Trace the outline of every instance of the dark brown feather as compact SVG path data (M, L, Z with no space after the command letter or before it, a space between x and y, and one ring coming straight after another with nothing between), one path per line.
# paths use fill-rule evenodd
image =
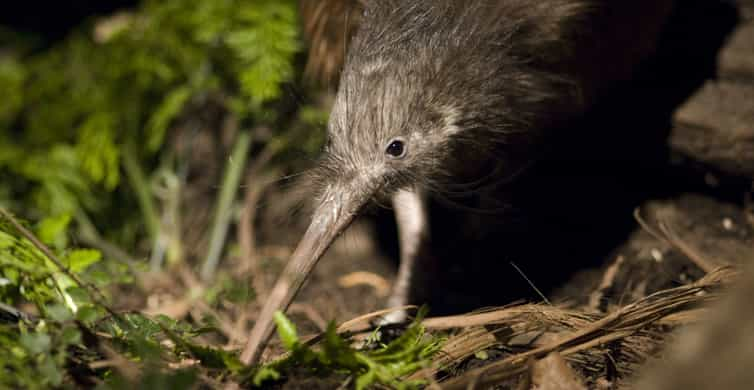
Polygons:
M304 31L308 40L309 47L307 64L305 72L308 79L327 85L334 85L342 68L348 43L358 24L362 10L362 4L357 0L301 0L300 5Z
M540 47L539 53L552 61L557 61L574 48L561 44L570 39L570 45L579 40L587 46L596 33L601 35L600 42L591 41L593 48L619 54L612 64L619 67L613 71L626 73L633 65L631 58L642 58L653 49L662 21L670 11L673 2L667 0L653 1L567 0L532 1L510 0L493 0L485 3L494 4L502 12L507 13L511 20L527 20L533 22L522 29L521 37ZM300 4L304 30L309 46L306 74L308 79L335 87L345 61L345 57L351 38L358 29L367 0L300 0ZM597 66L581 63L582 68L601 73ZM378 6L380 2L375 0L370 6ZM465 6L466 2L458 1L458 5ZM631 23L642 28L630 28ZM607 42L612 48L600 43Z
M672 4L671 0L610 1L606 0L551 0L536 2L525 0L384 0L365 3L358 20L343 18L343 12L355 13L356 2L333 1L334 21L326 22L324 4L311 10L315 47L313 62L331 78L341 61L345 60L328 132L330 141L322 166L326 177L351 177L379 167L386 194L400 187L417 186L442 191L458 183L478 182L493 169L500 168L498 177L509 177L531 161L541 146L548 144L543 139L589 107L602 92L621 80L630 78L637 65L651 52ZM384 150L387 143L397 137L406 138L409 150L403 161L385 161ZM344 30L337 45L327 39L337 36L323 26L338 26ZM334 50L335 45L349 46L344 60L340 49Z

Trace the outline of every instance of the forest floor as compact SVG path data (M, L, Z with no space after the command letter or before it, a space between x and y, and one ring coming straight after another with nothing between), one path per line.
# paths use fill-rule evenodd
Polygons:
M451 214L432 214L438 227L434 242L444 258L441 275L429 287L429 315L421 321L429 336L443 339L440 351L408 379L424 380L429 388L462 389L483 386L505 389L609 389L630 387L651 362L678 358L666 349L684 327L716 317L715 305L754 258L754 50L754 2L742 0L735 6L726 2L693 2L677 16L659 55L635 81L621 88L577 125L585 133L565 139L554 157L537 165L511 194L519 213L499 233L479 243L453 239L467 232ZM238 244L222 262L221 276L249 282L255 289L243 299L215 299L211 305L199 298L214 293L187 265L177 266L171 272L141 277L137 287L116 291L115 309L140 311L199 322L206 317L214 318L223 337L203 340L228 350L242 350L260 307L308 223L306 212L291 213L301 202L311 207L305 193L288 191L287 184L248 189L237 237ZM358 345L374 335L397 271L395 227L387 210L379 210L357 220L323 257L288 312L303 341L315 343L332 321ZM342 375L320 378L302 368L277 386L284 388L337 388L350 386L355 379ZM268 362L285 355L284 340L273 339L263 358ZM191 210L197 215L184 225L207 226L211 210ZM385 342L403 333L409 324L381 327ZM191 251L203 253L207 243L198 234ZM199 177L209 194L218 177ZM188 196L188 204L202 204L201 196ZM197 165L210 160L197 152ZM699 17L705 20L707 29L697 29Z

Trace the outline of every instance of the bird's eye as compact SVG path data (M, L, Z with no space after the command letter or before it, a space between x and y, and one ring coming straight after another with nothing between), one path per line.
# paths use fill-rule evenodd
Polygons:
M401 158L405 156L406 150L405 141L401 139L393 139L388 145L385 152L389 157L394 158Z

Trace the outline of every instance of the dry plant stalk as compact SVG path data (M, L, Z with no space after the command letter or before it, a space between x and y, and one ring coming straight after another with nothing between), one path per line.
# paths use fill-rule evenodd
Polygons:
M556 341L510 357L481 368L469 371L463 375L442 383L444 389L464 389L478 385L482 386L496 383L513 377L526 371L528 359L540 359L553 352L558 352L565 357L618 340L624 339L653 324L669 316L684 312L714 300L718 299L717 289L732 279L738 273L728 268L723 268L715 271L699 281L688 285L659 292L642 299L582 328L576 327L574 332ZM518 317L524 312L519 308L505 309L498 313L496 318L489 313L485 313L493 323L511 323L533 321L546 329L549 321L555 320L569 322L568 315L556 308L550 307L540 307L535 311L528 307L530 317ZM510 312L518 313L511 316Z
M279 174L274 170L262 173L277 151L268 143L251 164L246 173L245 182L246 187L238 232L238 238L243 258L240 274L251 274L252 283L261 302L265 299L268 289L261 268L254 225L260 200L264 191L272 181L271 179Z

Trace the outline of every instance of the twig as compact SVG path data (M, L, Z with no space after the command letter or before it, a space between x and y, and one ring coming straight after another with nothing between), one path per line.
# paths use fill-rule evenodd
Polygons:
M59 258L44 244L30 231L23 226L8 212L4 208L0 208L0 215L8 221L22 236L28 240L39 250L62 272L73 280L76 284L85 289L92 300L98 305L102 307L116 319L122 320L122 317L106 304L106 298L102 292L94 285L85 282L67 268Z
M754 181L752 181L752 185L750 191L745 195L744 204L744 213L748 222L753 229L754 227Z
M218 199L214 219L210 236L210 241L209 248L202 267L201 274L201 279L206 282L213 278L220 259L231 220L233 203L242 176L251 142L251 138L248 131L243 131L239 133L233 150L226 166L225 174Z
M249 312L245 308L238 311L235 322L233 326L234 332L239 334L243 333L244 335L240 342L242 346L246 336L245 333L247 330L247 324L249 320L253 319ZM230 346L230 343L227 345Z
M338 279L338 286L345 288L350 288L362 285L366 285L372 287L378 297L385 297L389 294L390 288L390 283L383 277L375 273L362 271L357 271L343 276Z
M656 230L646 222L646 220L642 217L640 208L637 207L634 211L633 215L635 220L639 224L641 228L653 237L659 241L667 244L673 246L664 235Z
M139 378L140 369L135 363L123 356L110 346L104 343L99 346L107 358L108 367L113 367L127 380L133 383ZM97 362L94 362L95 367L97 367Z
M123 149L122 154L123 168L130 183L137 196L137 200L144 218L144 223L148 233L152 242L156 242L160 229L160 224L150 189L150 187L136 157L132 145L126 145Z
M621 267L625 260L623 256L619 255L616 259L607 269L604 273L599 286L590 294L588 307L597 311L604 311L601 307L602 299L607 291L614 285L615 279Z
M241 274L250 274L256 295L261 302L266 297L267 289L265 280L261 272L261 268L259 262L259 254L257 249L256 236L254 224L257 213L257 205L263 192L264 186L258 183L252 184L250 179L252 175L248 175L246 182L247 189L245 194L244 205L241 214L237 235L241 250L242 259L241 264Z
M325 332L327 329L327 322L321 314L309 304L297 303L293 303L290 308L290 312L294 313L297 312L304 314L310 321L316 325L320 332Z
M193 303L196 310L205 315L208 315L216 319L221 330L229 340L229 345L232 345L236 343L240 343L244 341L246 336L245 332L236 329L235 324L228 316L215 310L208 305L201 299L198 299Z
M270 174L266 175L260 175L261 171L269 162L276 153L276 148L272 146L274 144L268 142L264 148L256 158L248 170L245 181L246 189L244 199L244 204L239 222L238 239L240 245L243 258L242 266L245 272L250 272L255 290L259 301L263 301L266 296L267 288L263 275L260 269L258 251L257 253L254 223L257 212L259 200L266 185L265 180Z
M660 221L659 225L660 229L665 235L670 243L707 274L717 268L712 262L708 260L702 255L698 253L679 237L674 230L665 223Z
M552 306L552 304L548 299L536 286L526 275L514 262L510 262L510 265L516 270L535 291L543 300L546 304Z

